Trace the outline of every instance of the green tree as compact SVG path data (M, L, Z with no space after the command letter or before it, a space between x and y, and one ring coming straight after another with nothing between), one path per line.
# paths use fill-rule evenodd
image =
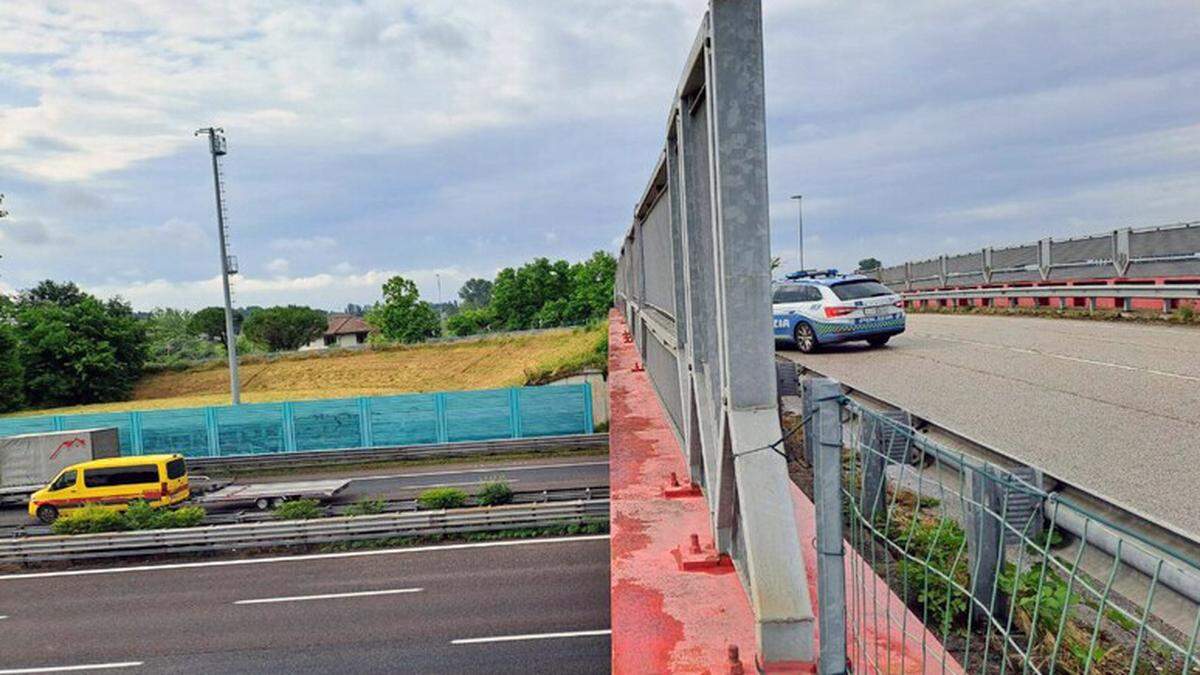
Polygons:
M317 310L303 306L289 305L262 309L251 314L244 323L243 332L250 340L266 345L271 351L292 351L322 336L328 326L327 315Z
M493 282L480 278L471 278L466 281L457 293L462 301L462 305L463 309L476 309L485 307L491 302L493 287Z
M567 319L567 323L578 323L607 316L609 310L613 303L614 286L617 261L612 255L605 251L596 251L590 258L571 267L572 284L571 295Z
M441 326L438 314L429 303L420 300L419 292L414 282L398 275L388 280L383 286L383 300L374 306L367 316L367 321L378 329L384 339L406 343L421 342L429 338L440 336Z
M873 271L882 267L882 262L872 256L858 261L858 269L862 271Z
M121 400L129 396L146 360L147 342L145 327L134 315L130 306L117 298L104 303L73 285L46 281L21 295L16 309L15 326L25 378L25 397L32 404L77 404Z
M218 357L223 355L222 348L199 334L193 329L194 313L184 310L167 308L154 310L146 320L148 343L148 359L151 364L160 365L167 365Z
M558 324L555 318L561 314L558 305L538 316L545 305L560 300L569 301L572 288L571 265L564 260L559 260L552 263L546 258L538 258L516 269L506 268L499 273L494 284L491 307L495 310L498 320L505 329L514 330L541 327Z
M446 322L446 331L450 334L456 336L465 336L488 332L495 329L497 318L495 313L489 306L477 309L466 309L453 316L449 317Z
M21 357L16 334L13 326L4 321L0 326L0 411L7 412L13 411L21 408L25 402L24 368L21 361Z
M228 341L226 333L225 312L224 307L207 307L192 314L189 320L188 327L191 333L211 342L219 343L224 348L228 349ZM234 310L235 333L236 326L243 321L240 310Z

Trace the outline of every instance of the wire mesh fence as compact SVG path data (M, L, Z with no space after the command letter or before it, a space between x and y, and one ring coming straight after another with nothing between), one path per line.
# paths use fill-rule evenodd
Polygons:
M846 565L847 651L872 671L889 672L901 658L864 639L864 635L895 629L908 636L934 635L942 644L918 643L935 658L921 661L934 671L998 673L1188 673L1200 670L1197 638L1200 628L1200 567L1195 560L1128 530L1068 497L1043 489L1040 473L1029 468L1005 469L945 447L915 430L901 414L874 410L840 396L835 424L843 441L830 449L822 438L821 407L809 404L817 437L812 452L827 454L825 468L839 484L844 541L859 553ZM923 626L908 625L910 614L889 614L874 574L904 600ZM823 464L818 456L813 463L819 483ZM876 622L866 631L863 620Z

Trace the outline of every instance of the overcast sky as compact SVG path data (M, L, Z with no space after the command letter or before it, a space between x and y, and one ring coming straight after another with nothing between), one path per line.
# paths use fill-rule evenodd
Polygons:
M427 299L452 296L461 282L540 255L580 260L596 248L614 249L659 152L669 101L706 3L702 0L404 0L231 2L3 0L0 4L0 185L10 217L0 221L0 288L19 290L47 277L75 281L100 295L122 294L138 308L219 304L212 180L206 146L191 131L213 123L228 130L227 179L232 247L242 266L234 291L238 304L302 303L324 308L374 301L385 278L398 272L416 280ZM848 267L869 254L889 263L988 245L1200 218L1200 14L1195 2L864 2L764 0L773 246L789 266L795 262L795 192L804 193L808 264Z

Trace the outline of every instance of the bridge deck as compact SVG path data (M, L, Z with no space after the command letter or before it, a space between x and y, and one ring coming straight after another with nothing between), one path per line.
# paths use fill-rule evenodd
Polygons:
M997 316L910 314L907 332L879 351L856 344L834 347L810 356L787 350L781 353L825 375L926 418L965 437L999 450L1192 538L1200 540L1200 510L1195 508L1200 480L1200 416L1200 329L1156 325Z

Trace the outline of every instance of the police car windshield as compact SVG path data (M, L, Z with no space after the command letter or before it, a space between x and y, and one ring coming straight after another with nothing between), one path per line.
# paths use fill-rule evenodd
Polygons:
M836 284L831 287L835 295L843 301L882 296L893 294L888 288L873 280L857 280Z

